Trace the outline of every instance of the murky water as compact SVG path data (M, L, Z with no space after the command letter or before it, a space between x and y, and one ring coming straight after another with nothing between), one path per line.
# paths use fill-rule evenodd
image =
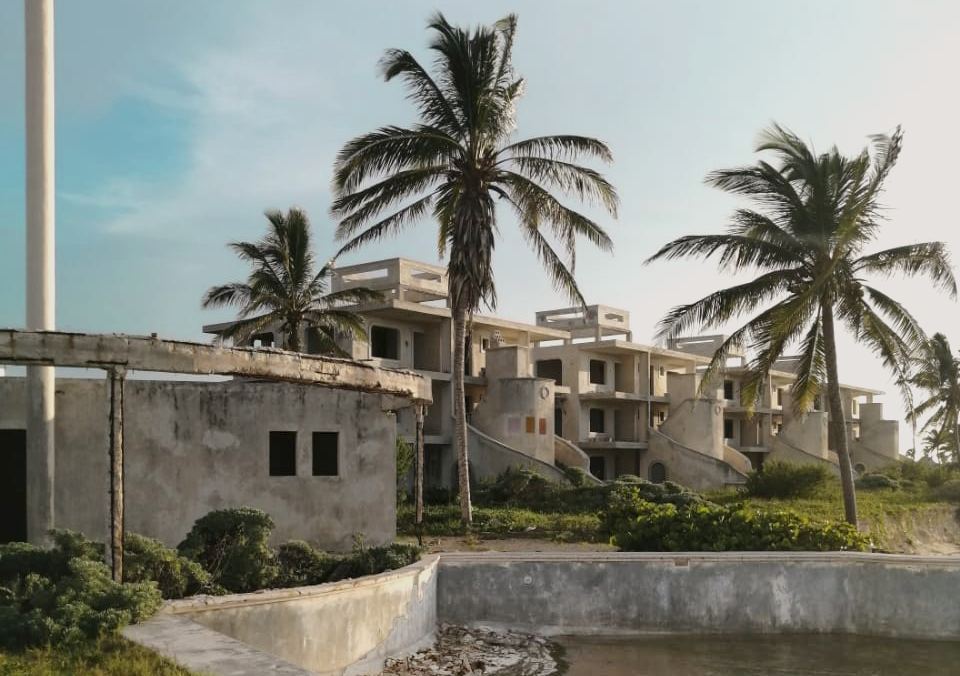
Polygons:
M681 636L671 635L627 639L613 638L564 637L558 640L566 649L565 659L569 662L568 676L956 676L960 673L960 642L918 641L842 636L805 635L767 636Z

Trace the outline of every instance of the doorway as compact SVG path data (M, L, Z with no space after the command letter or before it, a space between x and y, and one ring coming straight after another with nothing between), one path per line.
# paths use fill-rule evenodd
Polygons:
M26 470L26 431L21 429L1 429L0 434L0 512L3 516L0 520L0 543L19 541L27 541Z

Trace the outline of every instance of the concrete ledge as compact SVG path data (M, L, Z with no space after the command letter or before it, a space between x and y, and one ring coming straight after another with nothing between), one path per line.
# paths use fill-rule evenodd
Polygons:
M377 576L316 586L219 597L201 597L168 603L154 620L123 630L126 636L197 671L222 676L293 675L313 674L350 676L380 671L385 657L413 652L430 643L438 621L464 625L479 624L544 634L627 635L658 633L842 633L922 639L957 639L960 635L960 558L850 553L622 553L614 552L536 553L488 553L435 554L411 566Z
M386 657L417 650L431 642L437 624L436 579L438 556L430 556L402 569L364 578L308 587L213 597L200 597L167 603L159 616L179 620L202 627L213 635L224 636L307 670L301 673L332 675L376 672L380 670ZM181 651L180 644L161 641L161 653L177 659ZM258 671L218 671L207 667L204 672L228 676L254 676ZM191 635L180 624L180 631L188 641L186 650L190 651ZM152 621L141 626L148 636L152 630ZM130 636L140 642L141 633Z
M310 672L230 637L202 626L183 617L161 614L145 623L126 627L121 631L125 637L166 657L194 672L222 676L310 676Z
M411 399L415 403L432 403L431 380L413 372L380 368L373 365L342 359L276 350L226 347L190 342L120 334L94 334L6 329L0 329L0 363L27 365L50 365L85 368L104 368L119 367L136 370L190 374L215 374L263 378L378 393Z
M444 554L438 580L438 618L441 622L503 626L545 634L740 633L843 633L925 639L956 639L960 634L960 558L899 556L852 553L703 553L491 554Z

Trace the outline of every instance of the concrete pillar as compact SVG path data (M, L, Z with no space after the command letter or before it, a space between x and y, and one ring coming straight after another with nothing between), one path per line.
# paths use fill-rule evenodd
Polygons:
M54 0L24 0L25 20L26 204L26 323L28 329L51 330L55 329L55 281L54 86ZM55 453L54 436L55 392L54 369L51 365L27 368L27 461L28 539L32 542L44 543L48 530L54 526L54 503Z
M123 442L123 394L125 370L120 367L108 370L110 403L109 421L110 425L111 527L111 564L114 582L123 582L124 499L124 465Z

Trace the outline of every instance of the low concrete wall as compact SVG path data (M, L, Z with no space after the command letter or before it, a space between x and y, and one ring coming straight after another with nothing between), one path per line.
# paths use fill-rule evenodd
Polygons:
M663 632L725 632L748 633L825 632L913 638L956 639L960 634L960 558L877 555L853 553L788 553L668 554L593 553L587 554L444 554L438 578L438 620L448 623L498 625L541 633L605 634Z
M321 675L369 673L379 671L385 657L418 649L430 640L436 627L437 556L432 556L405 568L371 577L303 588L183 600L169 603L159 618L173 614L240 641L295 665ZM248 673L211 671L214 673Z

